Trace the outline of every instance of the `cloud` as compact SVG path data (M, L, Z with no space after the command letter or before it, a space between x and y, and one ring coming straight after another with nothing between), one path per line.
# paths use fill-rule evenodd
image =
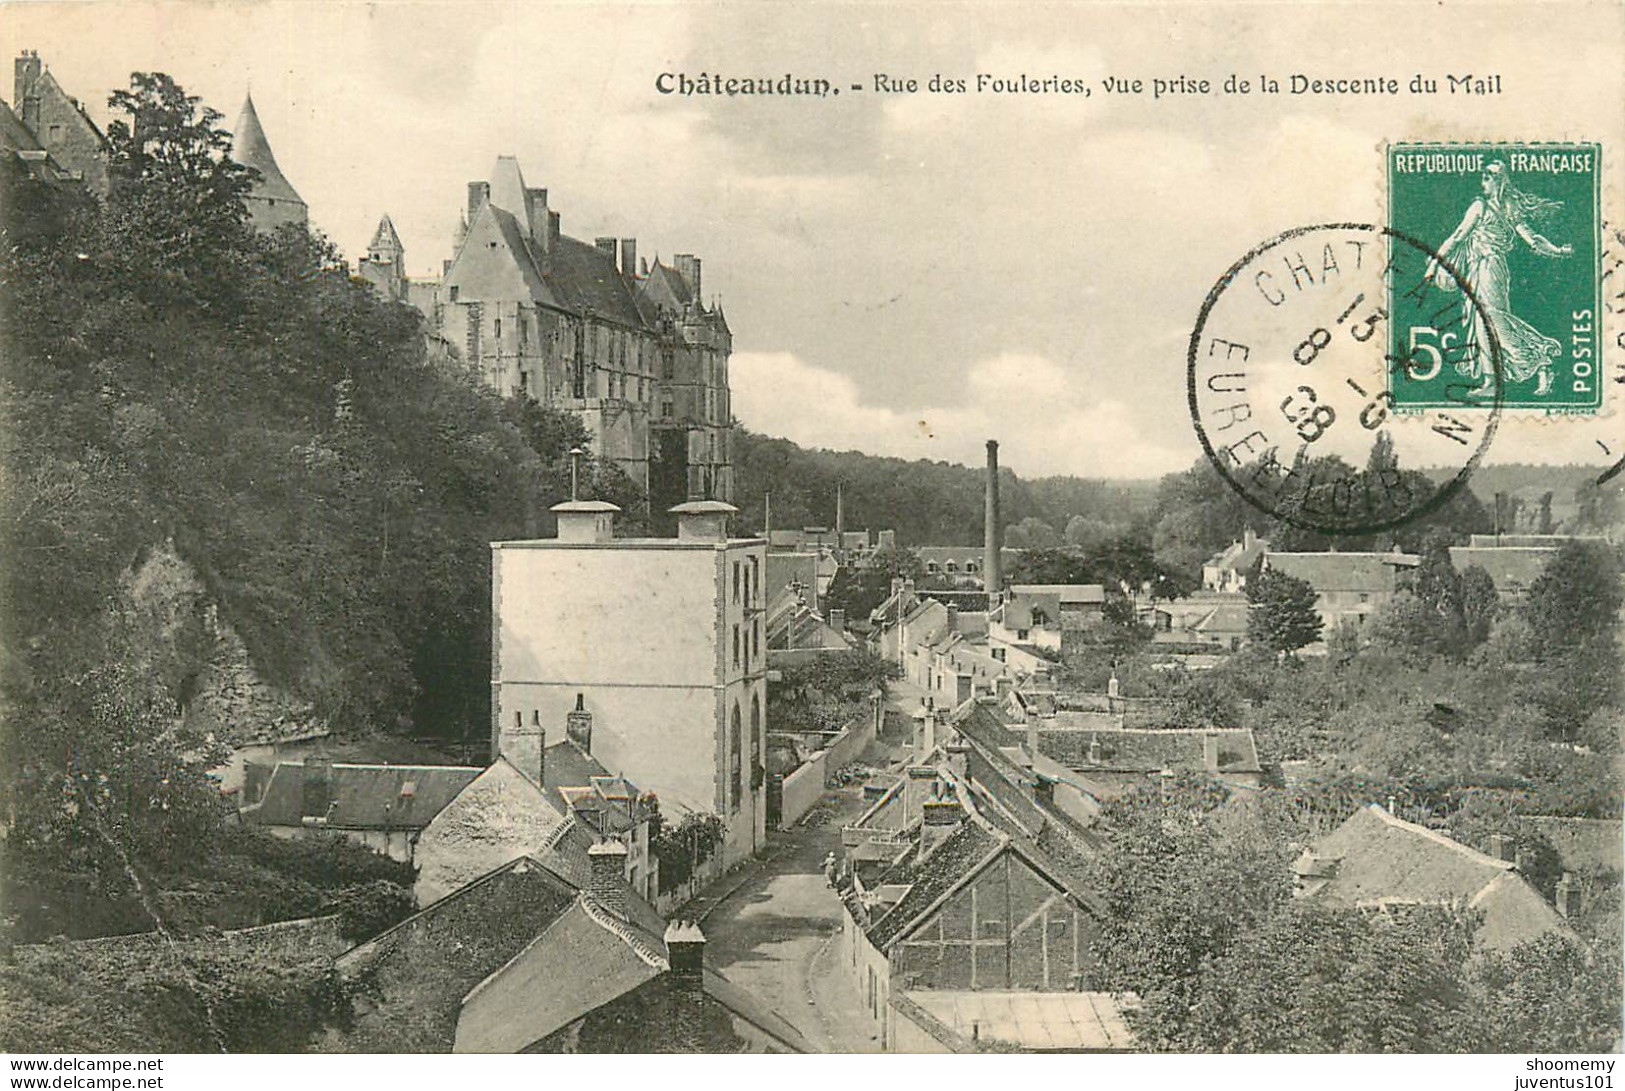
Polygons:
M862 402L856 382L843 374L814 366L789 353L740 353L731 357L730 376L735 413L746 427L758 432L788 438L804 446L860 450L874 454L977 465L983 460L987 438L1000 440L1002 461L1024 477L1070 474L1089 477L1148 477L1188 467L1193 452L1150 441L1133 408L1116 398L1090 398L1065 366L1042 356L1008 353L975 362L955 385L963 398L944 396L943 403L896 409ZM955 369L943 366L938 373L947 379Z

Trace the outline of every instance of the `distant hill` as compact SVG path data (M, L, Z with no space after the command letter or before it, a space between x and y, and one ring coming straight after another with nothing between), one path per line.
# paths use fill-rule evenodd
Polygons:
M761 530L764 513L764 494L771 493L773 527L834 526L838 485L843 495L845 529L896 530L900 545L970 545L983 541L984 471L979 467L801 447L789 440L765 436L739 427L734 434L735 503L741 510L745 530ZM1127 524L1150 508L1155 498L1156 482L1110 482L1058 476L1025 482L1007 468L1001 468L1001 510L1005 526L1035 518L1061 531L1074 514L1104 522Z

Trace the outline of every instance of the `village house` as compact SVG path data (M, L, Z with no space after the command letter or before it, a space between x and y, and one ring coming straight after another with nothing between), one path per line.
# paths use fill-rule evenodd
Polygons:
M1452 566L1459 574L1471 567L1478 567L1488 574L1501 600L1508 605L1519 603L1525 598L1530 587L1558 552L1558 546L1498 545L1470 545L1465 547L1455 546L1448 548Z
M1250 527L1244 529L1243 538L1222 550L1204 563L1202 571L1203 589L1210 592L1237 593L1244 591L1248 574L1259 564L1261 557L1270 549L1268 540L1258 538Z
M1004 1049L1128 1048L1131 1044L1113 996L1094 995L1104 1017L1070 1039L1056 1040L1048 1017L1024 1029L1012 1021L984 1034L974 1013L1076 992L1090 961L1090 944L1097 926L1086 896L1059 874L1036 845L1001 830L969 810L955 792L922 799L918 843L904 846L891 864L866 882L860 868L842 892L845 911L839 955L854 974L883 1048L901 1052L937 1052L999 1043ZM890 801L907 800L907 783Z
M766 641L763 592L765 542L728 537L726 523L735 508L719 502L694 502L675 507L678 537L626 539L613 536L614 504L572 500L556 506L558 538L493 544L493 747L500 754L520 753L567 737L576 739L597 761L655 794L670 821L685 812L715 814L724 822L723 867L748 858L765 843Z
M1550 933L1578 940L1568 922L1521 874L1515 861L1479 852L1435 830L1399 819L1375 803L1359 809L1336 829L1306 850L1295 865L1297 896L1337 907L1362 909L1400 919L1409 907L1424 906L1475 910L1483 915L1476 939L1483 949L1504 953L1521 944Z
M808 603L804 588L793 583L769 597L765 623L770 666L780 666L825 653L850 651L854 645L854 637L846 630L845 611L838 608L829 610L827 619Z
M766 1012L703 967L704 936L692 925L668 927L624 882L624 846L614 841L590 846L582 867L560 869L558 860L523 856L475 878L396 926L339 956L336 967L356 998L354 1026L330 1035L329 1048L374 1052L552 1052L683 1049L712 1052L789 1052L806 1050L805 1044L780 1018ZM643 1025L635 1035L625 1032L628 1011L663 1017L670 1026Z
M1410 573L1420 562L1419 556L1400 553L1350 552L1265 552L1263 564L1266 568L1307 582L1316 592L1316 609L1323 623L1323 639L1345 623L1359 629L1407 583Z
M414 862L419 836L435 817L485 770L468 766L368 764L337 762L313 753L299 762L282 761L268 767L251 763L246 770L240 820L281 838L302 839L341 836L403 862Z

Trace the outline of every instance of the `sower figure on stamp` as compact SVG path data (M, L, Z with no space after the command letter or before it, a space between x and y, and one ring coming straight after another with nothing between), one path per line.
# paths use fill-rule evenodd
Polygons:
M1530 220L1553 214L1562 204L1520 191L1509 179L1505 163L1497 159L1486 165L1481 178L1482 195L1471 203L1460 224L1439 249L1439 256L1462 277L1479 300L1476 307L1471 299L1463 299L1462 318L1468 335L1454 367L1461 375L1480 380L1472 395L1486 395L1494 390L1489 337L1483 327L1487 318L1500 345L1503 375L1508 382L1522 382L1538 374L1537 396L1550 392L1553 380L1552 362L1563 350L1559 341L1544 335L1511 311L1507 258L1516 236L1537 253L1551 258L1572 254L1572 245L1557 246L1530 228ZM1458 291L1455 279L1434 259L1429 261L1425 276L1443 291Z

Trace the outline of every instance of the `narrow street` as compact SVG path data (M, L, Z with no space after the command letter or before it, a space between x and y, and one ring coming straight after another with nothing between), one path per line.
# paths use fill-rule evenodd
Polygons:
M703 917L708 965L773 1008L801 1032L815 1048L842 1053L879 1052L878 1037L862 1009L862 999L848 967L837 958L843 909L836 895L826 884L821 865L826 852L840 852L840 828L863 812L861 789L855 785L829 793L812 814L824 809L829 817L821 823L773 834L763 859L744 879L733 875L720 880L695 907Z

